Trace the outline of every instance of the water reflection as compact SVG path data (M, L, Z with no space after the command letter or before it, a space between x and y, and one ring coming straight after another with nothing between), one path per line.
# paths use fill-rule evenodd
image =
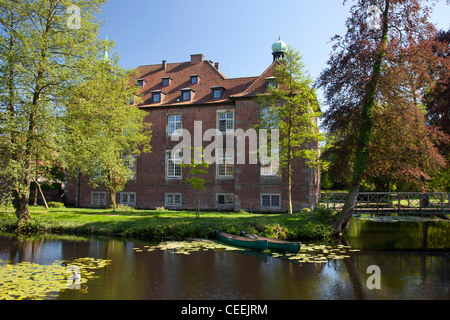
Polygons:
M353 222L347 236L327 245L348 245L362 250L343 260L329 260L325 263L294 263L285 257L274 257L267 253L216 251L197 251L187 255L158 250L137 253L132 249L138 246L151 245L153 243L126 241L111 239L106 240L78 238L58 239L47 238L19 239L7 236L0 236L0 264L28 261L43 264L50 264L57 260L69 261L82 257L113 260L110 264L94 273L99 277L88 282L88 290L63 290L56 299L119 299L123 300L166 299L222 299L259 300L272 299L276 300L303 299L449 299L450 285L449 272L448 225L385 225L362 221ZM366 284L369 276L366 269L371 265L378 265L381 271L381 290L369 290Z

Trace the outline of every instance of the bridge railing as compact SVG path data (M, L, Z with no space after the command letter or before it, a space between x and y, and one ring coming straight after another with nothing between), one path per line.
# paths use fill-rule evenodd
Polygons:
M450 214L450 193L431 193L409 192L360 192L358 196L356 208L357 211L366 211L382 213L435 213ZM327 193L322 193L320 202L330 208L338 210L342 208L347 198L347 193Z

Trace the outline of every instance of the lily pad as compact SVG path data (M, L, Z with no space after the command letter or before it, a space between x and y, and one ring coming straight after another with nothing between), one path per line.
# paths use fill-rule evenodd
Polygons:
M145 251L150 252L157 250L165 251L176 254L189 254L192 252L203 251L216 250L233 251L246 250L241 248L230 246L214 241L202 240L197 241L172 241L164 242L154 246L144 246L145 250L141 248L132 248L137 252L141 252Z
M0 299L12 300L33 299L42 299L51 295L67 289L77 288L77 285L85 284L89 278L94 278L93 273L87 269L100 269L107 265L112 260L105 260L90 258L81 258L73 261L66 261L63 265L59 259L48 265L42 265L31 262L23 262L16 264L7 264L0 266ZM78 271L81 277L78 281L73 281L73 273L74 269Z
M345 245L340 245L332 246L326 245L306 244L302 244L300 252L296 254L288 253L281 254L279 253L271 253L272 257L280 258L284 258L290 261L298 263L326 263L330 260L339 260L351 257L350 252L357 252L361 250L357 249L351 249L351 246Z

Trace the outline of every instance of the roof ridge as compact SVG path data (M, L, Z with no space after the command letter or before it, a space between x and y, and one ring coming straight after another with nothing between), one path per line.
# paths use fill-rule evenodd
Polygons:
M242 77L228 78L225 80L235 80L248 79L255 78L259 78L259 76L248 76L246 77Z
M161 66L162 64L163 63L159 63L157 64L153 64L141 65L136 68L144 67L157 66ZM177 64L190 63L190 61L186 61L184 62L166 62L167 65L172 64Z

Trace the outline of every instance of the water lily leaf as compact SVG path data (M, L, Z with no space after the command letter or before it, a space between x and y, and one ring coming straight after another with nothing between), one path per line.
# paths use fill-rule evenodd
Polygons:
M41 265L27 261L12 265L8 264L0 266L0 295L1 299L13 300L16 299L20 300L25 299L41 299L52 294L68 288L67 280L72 271L67 267L62 265L60 260L55 260L51 265ZM82 276L80 283L87 283L87 276L91 276L93 272L90 272L85 269L97 269L102 268L107 265L109 261L87 257L77 259L73 261L66 261L67 265L70 264L72 269L76 266L79 268Z

